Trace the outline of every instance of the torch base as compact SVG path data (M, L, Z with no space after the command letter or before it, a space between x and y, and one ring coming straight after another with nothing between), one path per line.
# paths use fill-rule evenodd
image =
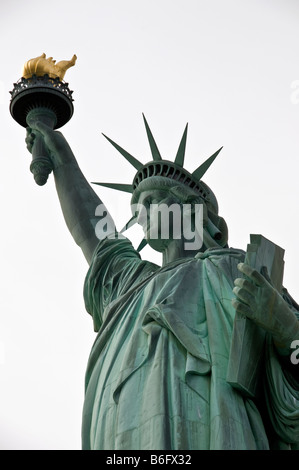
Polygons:
M70 120L73 114L73 106L72 91L69 91L68 84L52 78L47 75L41 77L35 75L28 80L22 77L18 83L14 84L14 88L11 92L12 97L10 104L10 111L13 118L23 127L27 127L26 118L28 113L33 109L42 107L47 108L55 113L56 119L55 129L60 128Z
M40 186L41 186L45 185L48 179L49 174L52 172L53 167L51 161L48 157L35 157L30 166L30 171L33 173L35 182Z

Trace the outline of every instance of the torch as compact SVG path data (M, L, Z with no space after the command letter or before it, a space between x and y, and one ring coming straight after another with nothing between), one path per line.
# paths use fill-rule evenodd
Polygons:
M22 76L18 82L13 84L14 88L10 92L11 96L10 107L10 113L17 123L26 128L32 123L37 120L46 124L52 129L56 129L60 128L70 120L73 114L73 103L72 92L69 88L67 83L63 81L64 76L67 69L75 64L77 58L75 54L72 59L68 61L61 61L57 63L52 57L46 58L45 54L42 55L25 63ZM41 186L46 183L49 175L53 169L52 162L45 147L42 135L35 130L35 138L32 150L32 161L30 166L30 170L33 174L36 183Z

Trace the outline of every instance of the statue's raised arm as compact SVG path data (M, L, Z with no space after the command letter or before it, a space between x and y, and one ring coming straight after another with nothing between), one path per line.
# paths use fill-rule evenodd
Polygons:
M81 171L71 149L63 135L58 130L70 120L73 114L73 103L72 92L63 80L67 70L75 65L77 58L76 54L69 60L63 60L57 63L52 57L47 57L44 53L38 57L28 60L24 65L21 79L15 84L11 92L10 112L15 121L27 129L26 141L28 150L32 153L31 171L37 184L41 186L47 182L49 174L53 171L58 195L66 223L75 241L81 248L89 264L99 239L109 234L109 230L115 231L114 224L99 198L88 183ZM97 207L101 204L101 215L110 220L105 233L101 233L100 224L95 233L95 227L100 218L96 216Z
M80 169L75 157L68 143L61 132L53 130L45 124L36 120L32 120L27 130L27 134L26 141L28 150L31 152L37 133L41 135L53 166L53 170L57 192L59 198L65 221L70 232L75 241L81 248L89 264L93 253L101 237L97 230L97 236L95 232L95 227L100 218L95 216L97 206L103 203L88 182ZM111 216L105 214L106 219ZM113 226L112 221L109 227Z

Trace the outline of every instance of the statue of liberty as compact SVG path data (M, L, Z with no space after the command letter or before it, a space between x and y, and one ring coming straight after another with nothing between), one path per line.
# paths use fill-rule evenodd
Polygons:
M85 308L92 315L94 328L98 333L90 354L86 374L82 432L83 449L152 450L231 449L283 449L296 448L299 441L299 366L290 362L292 341L299 339L298 306L285 289L280 294L265 276L244 262L244 251L228 246L228 231L225 221L218 213L217 199L211 189L201 179L216 157L219 150L190 174L184 167L187 126L173 162L162 158L147 122L144 118L153 159L145 165L113 141L108 139L137 171L132 184L98 183L132 193L133 220L143 225L146 243L163 254L162 266L141 259L140 254L123 234L118 234L107 210L101 220L95 213L103 204L83 175L70 147L61 133L36 120L32 120L27 135L27 147L31 150L36 134L42 136L53 165L56 188L68 229L83 253L89 265L84 287ZM266 332L266 343L262 358L263 366L259 396L251 399L226 381L235 312L248 318ZM189 208L194 220L196 207L202 207L202 244L190 249L183 232L179 238L171 230L168 239L161 236L163 222L157 222L156 236L151 238L151 216L163 204Z
M126 226L138 222L144 230L144 240L137 250L115 225L107 209L85 178L69 145L62 134L56 130L72 117L72 97L67 85L61 81L67 69L75 64L76 58L58 63L42 54L26 64L22 79L14 85L10 110L15 120L27 129L26 145L33 156L31 169L38 184L43 185L53 169L57 192L67 227L89 264L84 286L84 298L87 311L92 317L96 336L87 365L82 428L82 448L100 450L236 450L299 449L299 361L294 359L294 347L299 345L299 307L283 286L275 281L271 268L277 274L280 269L275 247L273 256L271 242L259 245L259 236L254 236L250 256L242 250L229 247L227 224L219 214L217 199L213 191L201 180L221 149L216 152L191 173L184 168L187 126L183 134L176 156L172 161L162 158L146 119L144 121L153 159L145 165L110 139L111 143L134 168L136 173L132 184L96 183L131 193L132 218ZM141 259L140 250L147 243L162 254L162 266ZM254 252L260 263L250 263ZM251 331L250 343L246 331Z

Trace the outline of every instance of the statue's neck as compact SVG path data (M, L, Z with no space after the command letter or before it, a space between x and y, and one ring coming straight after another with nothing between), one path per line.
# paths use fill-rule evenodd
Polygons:
M167 246L163 252L163 257L162 266L183 258L194 258L198 252L203 252L209 248L222 248L210 235L208 231L204 227L203 232L203 240L199 247L195 245L196 249L193 249L194 245L192 243L185 240L177 239L172 240Z
M164 266L175 261L179 259L186 258L194 258L194 257L199 250L194 250L186 249L186 243L182 240L172 240L172 241L166 248L164 252L163 250L162 262L162 266Z

